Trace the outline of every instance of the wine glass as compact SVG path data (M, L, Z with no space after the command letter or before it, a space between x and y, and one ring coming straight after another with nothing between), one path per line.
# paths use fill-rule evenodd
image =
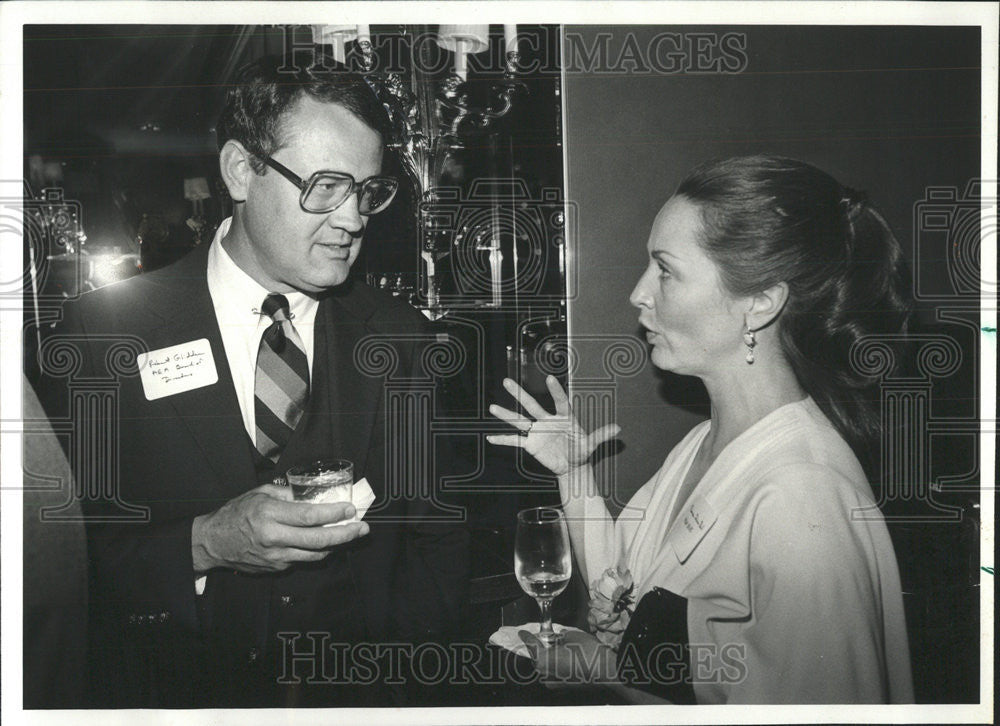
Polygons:
M536 600L541 612L540 630L537 637L547 646L562 640L562 633L553 632L551 618L551 601L566 589L572 572L571 550L568 529L564 514L558 507L538 507L519 511L515 544L515 573L522 589Z

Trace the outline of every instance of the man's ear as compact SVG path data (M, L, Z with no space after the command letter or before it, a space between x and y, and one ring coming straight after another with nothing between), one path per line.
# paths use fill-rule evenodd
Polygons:
M754 295L751 299L751 306L746 315L746 320L748 328L755 331L768 326L776 319L786 304L788 297L788 285L784 282L780 282Z
M236 202L243 202L247 199L250 176L255 173L250 163L252 155L237 141L231 139L226 141L220 152L220 170L222 178L228 189L230 197Z

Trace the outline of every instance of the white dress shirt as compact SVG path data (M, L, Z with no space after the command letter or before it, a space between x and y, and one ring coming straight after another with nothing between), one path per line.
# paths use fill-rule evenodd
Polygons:
M263 333L272 323L271 318L259 311L269 292L237 265L223 247L221 241L229 229L232 221L231 217L223 221L215 235L209 252L207 266L207 281L241 412L245 429L253 441L255 436L254 390L257 354ZM281 293L288 299L293 326L303 342L311 378L314 358L314 324L318 306L318 300L300 292Z
M222 246L222 240L231 226L231 216L221 223L211 244L207 265L207 282L220 330L226 357L231 373L246 432L255 442L255 415L254 394L257 353L263 333L273 321L259 310L269 292L238 266ZM301 292L286 292L293 326L303 342L311 378L314 358L314 324L318 306L317 300ZM206 577L202 576L195 580L195 589L198 596L204 592Z

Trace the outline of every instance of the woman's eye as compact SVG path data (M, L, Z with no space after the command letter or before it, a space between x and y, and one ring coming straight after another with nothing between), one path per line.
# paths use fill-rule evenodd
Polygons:
M659 271L660 271L659 278L664 279L669 278L671 275L670 270L662 265L658 265Z

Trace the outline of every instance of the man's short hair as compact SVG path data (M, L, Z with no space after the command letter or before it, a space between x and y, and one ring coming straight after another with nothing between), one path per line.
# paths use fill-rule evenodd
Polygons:
M252 168L260 175L267 170L262 159L275 153L284 144L281 125L283 118L302 97L308 96L322 102L339 104L387 140L390 132L389 121L384 108L365 79L329 57L315 56L309 65L298 64L292 55L269 55L261 58L243 67L237 74L232 87L228 90L224 107L216 125L217 144L220 150L229 139L237 140L253 155Z

